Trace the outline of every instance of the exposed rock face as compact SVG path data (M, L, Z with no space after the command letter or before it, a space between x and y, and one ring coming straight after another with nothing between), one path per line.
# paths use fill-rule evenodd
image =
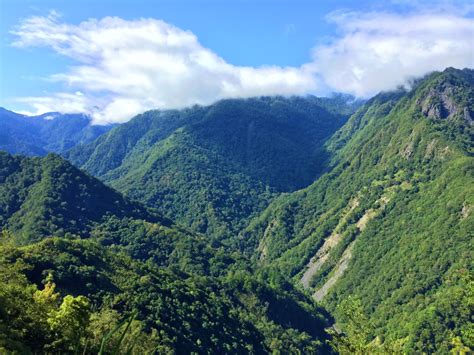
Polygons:
M464 203L461 212L461 218L463 219L467 218L470 214L471 210L471 206L465 202Z
M471 115L467 106L466 108L465 106L464 111L464 119L469 125L473 125L474 121L474 120Z
M310 261L306 270L301 279L301 282L304 288L309 288L311 280L315 274L319 271L329 257L332 249L339 244L342 239L341 235L337 233L333 233L331 236L326 239L322 247L318 250L316 254Z
M328 279L322 287L315 291L312 297L318 302L322 301L327 294L329 290L333 287L336 282L344 273L349 266L349 262L352 257L352 252L354 245L355 241L353 241L346 249L338 263L334 269L333 275Z
M413 153L414 149L414 144L412 140L403 150L401 153L401 154L404 158L409 159Z
M423 114L429 118L436 119L447 119L461 111L462 111L453 100L453 86L447 84L442 87L437 89L431 88L428 94L422 101L421 106Z
M315 256L311 258L310 262L307 264L307 268L300 280L304 288L309 288L312 279L321 268L328 259L333 248L337 246L342 240L342 236L340 233L341 229L345 224L353 211L359 206L359 197L354 197L349 203L345 213L342 216L338 224L332 233L325 241L321 248L320 247Z
M426 152L424 158L425 159L430 159L434 156L435 148L437 143L437 139L435 138L427 145Z
M431 119L450 119L457 116L464 120L470 126L472 126L474 122L471 111L468 107L461 104L454 99L456 96L456 88L448 82L444 82L436 86L431 88L425 96L418 101L421 106L422 113L427 117Z

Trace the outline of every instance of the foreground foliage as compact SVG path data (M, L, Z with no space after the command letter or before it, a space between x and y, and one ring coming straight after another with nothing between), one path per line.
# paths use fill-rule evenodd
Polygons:
M136 261L117 249L112 252L91 240L70 240L49 238L41 242L21 248L5 245L1 249L1 264L0 301L2 313L0 319L0 348L22 352L67 352L82 351L97 353L104 339L126 316L136 310L137 314L120 346L122 350L133 344L134 353L171 352L187 353L204 349L208 352L264 352L280 349L309 352L321 350L327 336L324 331L327 321L324 314L288 284L278 288L266 285L250 274L243 272L228 276L220 281L205 277L177 272ZM110 339L106 341L113 348L115 341Z

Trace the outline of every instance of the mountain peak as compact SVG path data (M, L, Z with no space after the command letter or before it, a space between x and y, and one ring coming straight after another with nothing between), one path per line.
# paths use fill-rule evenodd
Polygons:
M424 82L419 90L420 94L417 102L420 106L423 114L430 119L453 119L458 118L466 122L467 124L472 125L473 121L474 103L473 99L474 95L473 85L474 81L474 70L468 69L462 69L448 68L442 72L432 73Z

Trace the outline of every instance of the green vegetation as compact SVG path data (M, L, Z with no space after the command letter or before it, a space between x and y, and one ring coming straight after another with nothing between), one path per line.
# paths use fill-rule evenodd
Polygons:
M474 74L472 70L447 69L444 73L434 73L416 84L416 88L409 93L399 92L379 95L362 107L326 144L332 155L331 170L306 189L279 198L239 236L239 243L246 243L245 250L262 264L277 269L298 282L309 261L329 236L336 231L342 236L341 241L330 249L329 256L314 276L312 293L327 284L329 289L322 303L342 322L336 311L338 305L351 296L358 298L371 323L370 338L389 343L402 343L405 352L448 352L455 347L453 339L459 344L472 348L472 294L463 296L458 275L473 272L472 244L474 225L472 207L474 203L472 145L473 127L470 118L474 109ZM342 263L344 252L349 262ZM460 297L448 299L458 292ZM351 211L348 206L357 201ZM328 280L336 280L333 287Z
M346 97L337 96L330 99L322 99L313 97L301 98L266 97L242 100L224 100L208 107L196 107L178 111L151 111L138 116L127 123L115 128L89 145L77 147L66 154L67 158L128 196L156 209L165 216L196 231L204 233L219 240L230 238L246 225L249 219L264 209L277 194L284 191L291 191L309 185L326 167L327 155L323 149L323 144L346 120L355 105L349 105Z
M56 155L50 154L44 158L28 158L10 155L0 151L0 228L7 229L13 233L19 243L25 243L37 240L49 235L87 235L94 224L101 222L104 217L108 215L123 217L145 218L154 221L160 221L165 224L170 222L151 214L143 207L126 200L123 196L92 177L80 171L69 163Z
M23 352L63 352L84 351L96 354L104 339L127 314L137 310L136 318L131 324L131 328L120 348L125 349L132 345L136 354L147 352L170 352L177 349L183 354L204 349L208 352L254 352L261 353L283 348L296 351L310 352L324 349L326 318L317 307L287 283L278 287L267 286L257 278L246 272L231 274L219 281L203 276L196 276L136 261L117 248L110 250L91 240L49 238L30 246L18 247L9 246L7 240L1 250L0 310L0 349ZM112 347L117 340L108 342Z
M0 154L0 352L27 353L318 353L364 354L369 353L470 353L474 347L473 240L474 221L472 214L474 202L473 155L474 71L449 69L416 81L412 90L380 94L362 105L341 128L354 106L346 104L347 98L263 98L244 100L226 100L207 107L195 107L178 111L150 111L67 153L71 160L113 186L107 186L53 154L38 159Z
M285 279L275 274L271 285L265 284L266 277L258 272L238 253L229 253L218 243L209 244L207 238L174 225L168 220L127 199L90 176L83 173L56 155L49 155L44 158L24 158L1 153L1 218L3 232L0 245L0 268L2 272L0 283L0 350L24 353L54 353L63 352L113 353L116 347L124 354L130 348L135 354L182 352L249 352L264 353L283 348L290 351L313 352L327 350L325 329L330 321L327 314Z

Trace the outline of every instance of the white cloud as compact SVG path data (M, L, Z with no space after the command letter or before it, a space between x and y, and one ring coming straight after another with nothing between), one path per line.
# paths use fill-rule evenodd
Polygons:
M474 67L474 19L452 14L409 14L397 15L386 13L371 13L367 14L338 12L330 15L328 20L336 24L342 35L329 44L315 48L313 54L314 62L312 66L313 70L319 73L326 84L335 91L341 91L364 97L408 83L411 79L435 70L442 70L450 66L459 68Z
M245 67L232 65L210 50L202 46L194 34L156 19L143 19L128 21L114 17L88 20L77 25L62 23L57 12L45 17L30 17L21 22L13 32L16 39L13 44L18 47L43 46L51 48L59 54L72 59L77 63L66 72L55 74L51 79L64 83L67 90L77 93L57 93L49 96L21 98L22 102L29 103L39 114L47 111L84 112L92 115L96 123L123 122L135 114L151 108L177 108L196 104L207 104L222 98L280 94L285 95L313 93L319 94L329 91L346 92L365 97L404 84L413 77L450 66L461 67L474 67L473 49L474 21L460 14L438 13L424 13L399 15L379 12L366 14L337 12L327 18L337 27L339 35L329 43L314 49L312 62L298 67Z
M33 111L23 111L20 113L30 115L37 115L49 112L78 113L85 113L92 114L91 107L92 102L79 92L73 94L67 93L57 93L49 96L39 97L25 97L17 98L17 101L28 105L32 107Z
M69 96L67 106L78 107L86 101L96 109L88 108L97 123L120 122L128 119L135 114L151 108L172 108L188 106L194 104L207 104L224 97L247 97L259 95L286 94L303 94L317 88L315 78L302 68L264 67L242 67L231 65L214 53L201 45L195 35L159 20L143 19L132 21L109 17L99 20L88 20L76 26L60 23L57 14L46 17L32 17L27 19L13 32L18 38L13 44L18 47L37 46L48 46L60 54L71 58L79 62L70 71L54 75L51 79L65 82L70 88L79 88L87 97L74 97L74 105ZM63 95L44 98L28 98L38 110L52 108Z

